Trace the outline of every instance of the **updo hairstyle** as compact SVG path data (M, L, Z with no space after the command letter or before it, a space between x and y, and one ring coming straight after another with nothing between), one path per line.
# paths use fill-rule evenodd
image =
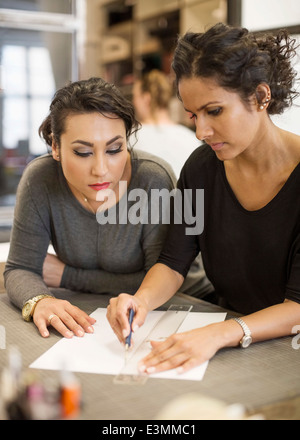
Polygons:
M245 102L249 103L249 98L254 95L259 84L265 83L271 88L271 100L267 109L270 114L280 114L291 105L294 99L298 94L294 88L296 77L296 73L291 64L291 59L296 55L296 40L291 38L285 30L280 31L276 36L270 33L251 33L247 29L234 27L219 23L204 33L186 33L178 42L172 66L176 76L176 84L178 90L178 84L182 78L202 77L207 78L214 78L221 87L237 92ZM260 105L262 101L258 95L257 100Z
M142 93L149 93L151 97L151 113L153 117L154 117L158 109L168 109L170 102L171 97L172 99L173 90L172 83L164 73L156 69L150 71L143 75L140 81L140 88Z
M50 147L52 144L52 138L60 147L60 139L65 129L65 120L70 115L92 113L96 112L108 117L116 117L122 119L125 124L127 141L131 135L139 129L139 124L135 118L134 108L131 102L124 97L117 87L112 84L108 83L101 78L94 77L87 80L83 80L71 83L56 92L52 101L49 114L39 128L39 134Z

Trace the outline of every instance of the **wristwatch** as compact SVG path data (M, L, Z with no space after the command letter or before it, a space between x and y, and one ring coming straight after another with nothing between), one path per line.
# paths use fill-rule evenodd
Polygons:
M240 346L243 348L245 348L249 347L252 342L252 338L250 329L249 328L244 321L240 318L234 318L234 319L242 328L244 332L244 335L240 342Z
M34 310L38 302L42 299L49 297L49 298L53 298L53 296L45 294L43 294L34 297L28 300L24 305L22 309L22 316L24 320L28 322L29 321L31 320L34 312Z

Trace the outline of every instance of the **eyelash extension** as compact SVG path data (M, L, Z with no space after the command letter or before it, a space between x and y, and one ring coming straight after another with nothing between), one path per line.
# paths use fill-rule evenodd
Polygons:
M93 153L81 153L76 150L74 150L74 154L81 157L87 157Z
M88 152L84 153L79 152L76 150L74 150L74 154L80 157L88 157L93 154L92 152ZM119 147L113 150L109 150L108 149L107 154L112 155L116 154L122 151L124 151L123 150L122 146Z
M112 150L108 150L107 152L108 154L113 155L118 153L122 151L123 151L122 145L117 148L118 149Z
M222 112L223 109L221 107L213 110L209 110L207 111L208 115L213 116L219 116ZM197 119L197 115L193 114L192 115L189 119L191 119L189 120Z

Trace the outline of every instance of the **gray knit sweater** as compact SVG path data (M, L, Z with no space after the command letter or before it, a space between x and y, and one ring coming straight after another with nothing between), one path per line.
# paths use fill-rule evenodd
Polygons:
M65 179L60 165L49 154L33 160L27 167L23 175L18 188L10 250L4 276L8 295L13 303L21 308L28 299L40 294L51 294L42 277L43 262L51 242L59 259L66 264L61 283L61 287L84 292L117 294L121 292L133 293L137 290L147 271L158 259L166 234L167 226L160 224L131 224L129 220L124 224L99 224L95 215L85 209L72 194ZM124 200L133 189L142 189L150 197L151 189L172 189L176 183L173 171L167 163L144 152L133 150L131 154L132 176L126 195L121 199L120 204L126 202L127 209L136 212L136 201Z

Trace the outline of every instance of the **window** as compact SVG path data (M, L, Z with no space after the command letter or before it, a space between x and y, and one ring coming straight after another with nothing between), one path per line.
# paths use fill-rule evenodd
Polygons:
M78 65L75 47L77 34L79 30L79 21L76 13L78 4L83 0L0 0L0 135L0 206L6 203L7 198L15 194L18 183L25 166L32 158L47 152L46 144L39 138L38 128L47 114L51 100L56 89L64 85L69 81L78 79Z
M59 13L72 14L74 6L73 4L73 0L0 0L0 8L5 8L17 10L39 11Z
M252 31L257 31L269 29L283 28L300 25L300 4L299 0L284 0L286 1L278 0L242 0L242 25Z
M1 57L2 68L5 73L5 86L3 96L2 141L4 148L9 149L18 149L20 142L28 142L28 155L38 155L46 151L43 144L42 146L37 136L38 127L41 122L41 115L46 115L48 111L49 103L55 91L55 84L49 51L46 47L7 44L2 46ZM22 151L23 154L27 152Z

